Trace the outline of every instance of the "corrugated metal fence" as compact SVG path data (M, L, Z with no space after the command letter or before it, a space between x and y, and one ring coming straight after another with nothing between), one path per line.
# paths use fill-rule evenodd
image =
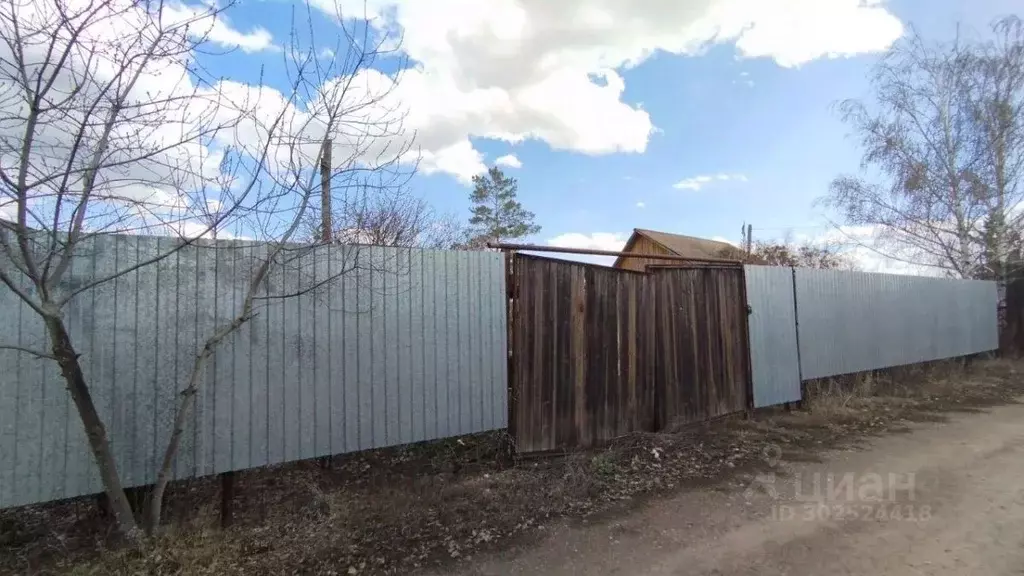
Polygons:
M200 399L175 465L177 479L500 428L506 425L506 340L504 266L501 254L326 246L294 253L287 267L274 268L265 288L271 297L257 302L257 316L220 347L204 379ZM253 267L267 247L251 243L220 241L183 248L172 256L84 292L72 300L65 313L95 401L108 430L123 479L128 486L150 484L169 433L175 397L203 340L238 311ZM0 351L0 508L94 493L101 489L81 424L54 363L11 351ZM63 289L71 289L95 278L172 249L175 241L168 238L103 236L81 249ZM8 290L0 290L0 342L47 351L43 323ZM318 289L307 290L346 270L350 272Z
M745 266L744 271L749 312L748 319L749 326L754 406L761 407L801 400L800 370L797 342L797 329L795 303L792 280L793 272L791 268L766 266Z
M795 280L802 378L811 379L954 357L998 349L997 296L995 282L950 279L832 270L796 269Z
M798 381L942 359L995 350L998 346L997 297L995 282L828 270L777 268L746 266L748 301L751 307L751 350L755 407L800 400Z
M982 352L998 347L995 283L791 268L657 268L645 274L517 255L506 299L506 269L501 254L358 247L324 246L287 252L288 265L274 268L257 303L256 316L219 348L205 376L202 391L174 468L178 479L505 427L509 385L513 396L512 430L522 452L593 444L633 430L649 430L747 409L752 384L754 406L800 400L800 378L809 379ZM150 484L169 433L177 394L201 342L238 311L253 269L268 250L255 242L205 241L77 295L66 309L66 317L126 486ZM54 362L0 349L0 508L99 492L100 486L80 423ZM81 248L61 289L70 290L176 247L172 238L100 236ZM0 343L48 350L42 322L7 289L0 291ZM506 344L508 304L513 310L511 365Z
M516 254L511 263L511 371L512 419L509 426L520 453L590 446L630 432L658 430L672 425L696 422L748 408L749 384L742 272L741 268L664 268L642 273Z

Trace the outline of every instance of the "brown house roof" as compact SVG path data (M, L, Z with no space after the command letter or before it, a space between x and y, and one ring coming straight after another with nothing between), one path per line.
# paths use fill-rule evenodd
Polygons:
M623 249L624 252L630 252L639 237L646 237L672 254L697 259L711 259L734 260L742 259L746 256L743 251L732 245L724 242L695 237L643 229L634 229L633 233ZM619 256L615 262L615 266L619 265L624 256Z

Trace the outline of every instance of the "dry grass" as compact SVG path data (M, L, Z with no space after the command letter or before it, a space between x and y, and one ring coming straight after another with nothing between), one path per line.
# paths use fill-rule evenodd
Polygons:
M405 574L466 559L544 535L542 527L554 518L582 518L626 512L643 499L697 486L732 486L723 482L753 472L778 450L787 459L813 458L824 448L855 445L861 438L904 428L914 421L938 419L951 410L969 410L1012 401L1024 392L1017 362L985 361L969 369L946 363L809 383L809 410L789 413L779 409L761 411L752 420L728 419L671 433L634 434L619 438L606 447L501 466L502 435L487 434L337 457L328 470L309 461L239 474L236 486L236 525L227 531L217 528L218 487L212 478L175 485L169 497L168 525L164 535L140 548L118 547L89 499L0 512L0 572L63 574Z
M838 447L855 445L865 437L897 431L906 431L913 423L942 421L952 412L975 412L990 406L1013 403L1024 394L1024 380L1020 376L1022 362L997 359L978 360L967 366L961 361L942 361L807 382L806 388L807 399L802 410L788 414L769 410L753 425L761 427L769 438L779 438L784 443L794 434L810 434L812 439L794 443L806 447Z
M1022 363L1018 361L995 359L977 360L969 364L959 359L918 364L839 377L809 381L806 385L809 411L836 416L874 408L893 410L902 407L919 411L944 411L960 409L967 410L1012 401L1020 392L1013 383Z

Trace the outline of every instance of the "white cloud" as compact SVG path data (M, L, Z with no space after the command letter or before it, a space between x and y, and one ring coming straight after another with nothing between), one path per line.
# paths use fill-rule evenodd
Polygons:
M808 243L821 246L831 246L853 263L857 270L871 272L909 275L942 276L944 271L934 267L910 263L902 260L886 256L883 251L874 247L878 239L878 229L872 226L840 226L836 228L829 228L818 233L800 233L769 239L773 241L800 244Z
M628 239L628 235L617 233L603 233L602 232L589 234L577 233L566 233L549 239L547 243L552 246L571 248L589 249L611 251L621 251Z
M609 251L622 251L628 238L628 234L599 232L590 234L578 233L566 233L548 239L547 244L551 246ZM572 254L558 254L554 257L610 266L616 258L609 256L580 255Z
M225 24L221 19L211 29L209 39L215 43L230 47L236 46L243 51L247 53L269 50L279 51L280 47L274 45L271 33L262 28L257 28L247 33L240 32Z
M184 238L200 238L211 239L215 237L220 240L237 239L247 239L244 237L238 236L227 230L218 230L214 232L209 224L196 221L184 221L177 223L166 223L167 233Z
M685 189L697 191L707 184L713 181L713 177L704 175L696 176L697 177L686 178L673 185L673 188L680 189Z
M323 47L318 54L318 57L325 60L329 60L334 59L336 55L333 49L327 47Z
M636 203L636 207L642 209L646 207L646 203L641 201Z
M781 0L762 2L751 0L740 4L747 4L747 18L752 24L738 36L736 45L741 55L748 58L770 57L783 67L797 66L822 57L832 58L849 56L877 51L885 48L902 35L903 27L900 21L885 9L883 0L838 0L832 1L810 0Z
M470 138L489 138L517 142L530 138L543 141L553 148L591 154L645 151L650 135L656 130L648 113L641 106L622 101L625 85L621 70L638 65L657 52L681 55L699 55L711 44L734 44L741 58L770 58L782 66L797 66L819 58L845 57L884 50L904 32L901 22L878 0L651 0L637 4L618 0L435 0L370 0L365 9L377 27L401 34L405 51L416 64L403 79L401 100L409 106L409 127L417 130L419 147L432 154L455 147L471 147ZM444 164L428 163L429 169L450 172L467 181L480 167L474 155L464 153ZM342 13L364 15L364 0L342 0ZM332 15L337 14L335 0L317 0L316 4Z
M172 230L192 234L196 225L188 221L206 211L208 194L226 193L216 201L237 207L231 187L219 188L231 176L221 173L226 150L250 163L235 173L244 175L265 144L270 151L266 171L257 171L262 198L272 197L267 188L283 181L275 178L292 166L313 166L326 130L324 99L341 92L335 88L347 79L337 77L318 87L314 100L290 98L271 88L226 81L213 86L198 83L189 65L195 54L179 54L190 38L208 31L211 43L236 43L254 49L266 44L260 32L233 37L224 19L213 20L209 5L164 5L161 11L150 11L129 0L115 0L90 11L62 14L50 3L19 3L0 9L0 33L11 38L10 22L18 21L24 33L45 34L66 17L69 28L80 26L79 47L53 79L53 89L44 99L48 109L37 117L34 148L29 163L34 181L29 200L43 221L29 224L49 227L59 179L45 178L70 168L73 180L67 183L65 201L74 204L91 148L101 139L101 118L116 112L118 119L108 141L112 142L96 177L96 187L86 215L86 226L93 230L158 230L163 223L172 224ZM0 107L0 163L9 167L18 164L6 151L19 150L28 111L18 101L10 99ZM364 164L382 156L382 148L395 143L375 138L353 142L342 134L335 137L335 159ZM393 85L393 80L377 70L368 70L355 79L345 97L362 99ZM0 44L0 78L14 83L20 74L9 46ZM47 44L36 42L23 46L27 62L43 62ZM387 107L358 109L358 120L373 125L376 118L389 113ZM124 105L113 111L111 92L128 86ZM83 145L75 149L68 135L81 132ZM267 237L275 233L267 219L258 223ZM66 227L73 211L62 210L59 227ZM280 116L279 128L268 143L268 128ZM140 57L153 41L159 42L150 58ZM90 117L84 111L92 101L100 105ZM11 192L0 189L0 205L11 198ZM247 210L256 211L252 196L243 202Z
M735 43L740 57L767 57L786 67L823 57L846 56L885 49L903 30L878 0L649 0L638 7L618 0L495 0L485 3L472 0L369 0L366 8L376 27L402 33L405 51L413 63L399 82L375 69L361 72L348 96L355 103L375 94L386 94L379 107L349 106L358 116L349 120L366 126L398 109L404 113L404 133L415 134L423 173L446 173L466 182L486 169L483 156L470 139L495 139L514 143L533 138L555 148L588 154L643 153L656 128L641 104L624 102L625 81L621 71L638 65L658 51L681 55L698 55L711 43ZM221 176L219 167L227 149L249 155L267 141L266 127L279 115L288 129L285 139L301 134L306 143L291 149L279 140L269 143L270 171L291 165L311 166L326 131L322 123L325 102L294 99L273 89L226 81L215 87L223 107L215 112L184 96L197 88L188 68L196 54L147 61L130 97L133 114L151 119L151 101L183 96L177 115L136 136L137 122L121 122L114 138L145 138L145 145L164 150L161 155L101 174L108 198L144 198L151 211L181 208L184 194ZM125 0L114 0L82 41L109 55L93 61L98 78L108 78L119 69L112 46L146 37L155 30L154 13ZM214 45L249 52L278 50L270 33L261 28L238 30L222 15L217 18L202 17L167 42L188 45L183 36L207 36ZM37 141L50 155L32 168L50 172L68 150L66 135L82 107L75 101L68 114L50 116ZM358 141L335 134L335 158L367 163L396 149L387 134ZM24 2L1 9L0 21L45 29L58 17L49 2ZM215 138L173 144L180 134L192 131L203 114L237 118L239 109L255 111L230 130L217 131ZM204 2L162 4L163 27L201 16L210 6ZM14 100L3 110L12 121L0 128L1 148L16 151L23 112ZM684 180L676 187L696 190L716 180L746 180L742 175L721 174ZM16 79L18 71L10 69L9 47L0 47L1 74ZM363 16L363 0L341 0L343 10ZM313 92L321 98L345 79L335 78ZM157 192L138 183L168 182ZM335 0L319 0L317 6L335 8ZM67 95L67 85L56 90Z
M673 185L673 188L680 189L698 191L704 187L714 182L723 182L728 181L743 182L747 182L748 178L742 174L732 174L721 173L712 175L701 175L683 179Z
M465 140L435 151L428 149L421 149L421 162L419 166L420 171L425 174L444 173L451 174L464 184L471 184L473 176L485 172L487 168L483 161L483 154L476 150L469 141Z
M242 32L232 27L223 12L219 13L215 18L207 17L211 7L204 5L191 6L179 3L169 3L163 7L163 18L167 21L176 22L193 21L189 26L191 35L195 37L205 37L208 41L226 48L232 49L236 48L248 53L271 50L278 52L281 48L273 43L273 38L270 32L263 28L257 27L248 32Z
M504 155L496 159L494 163L498 166L503 166L511 168L522 168L522 163L516 156L512 154L507 154L509 155Z
M62 190L66 191L64 207L75 202L88 156L103 136L99 119L116 112L118 120L108 138L109 148L95 177L96 184L84 226L99 230L119 219L123 229L127 220L146 218L154 213L179 210L189 202L182 192L196 190L216 175L224 152L217 146L200 141L198 127L211 104L204 87L197 89L185 56L176 56L197 28L205 25L201 15L211 8L175 6L157 14L129 1L112 1L87 10L59 10L52 2L16 3L0 8L0 34L7 38L14 37L9 22L18 21L22 34L41 38L55 30L56 22L76 31L77 50L70 50L62 68L55 65L66 41L59 38L50 59L46 61L46 42L28 42L21 47L31 75L41 74L51 88L41 95L44 111L37 115L33 137L35 144L28 160L31 186L28 202L34 214L30 226L52 227L53 197ZM26 107L10 98L0 105L0 161L8 169L19 164L9 153L21 149L27 117ZM0 83L15 85L20 74L10 44L0 45ZM58 226L69 225L71 209L63 210ZM71 179L62 185L53 175L68 171ZM121 89L122 105L113 110L114 93ZM150 59L141 58L141 53L155 42ZM0 203L13 197L10 191L0 190ZM39 69L42 62L50 64L44 72ZM73 134L82 142L76 148Z

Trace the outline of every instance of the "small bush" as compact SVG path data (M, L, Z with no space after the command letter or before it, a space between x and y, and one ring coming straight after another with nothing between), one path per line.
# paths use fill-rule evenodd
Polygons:
M618 471L618 467L612 456L607 452L596 454L591 460L591 469L593 473L602 478L609 478L614 476Z

